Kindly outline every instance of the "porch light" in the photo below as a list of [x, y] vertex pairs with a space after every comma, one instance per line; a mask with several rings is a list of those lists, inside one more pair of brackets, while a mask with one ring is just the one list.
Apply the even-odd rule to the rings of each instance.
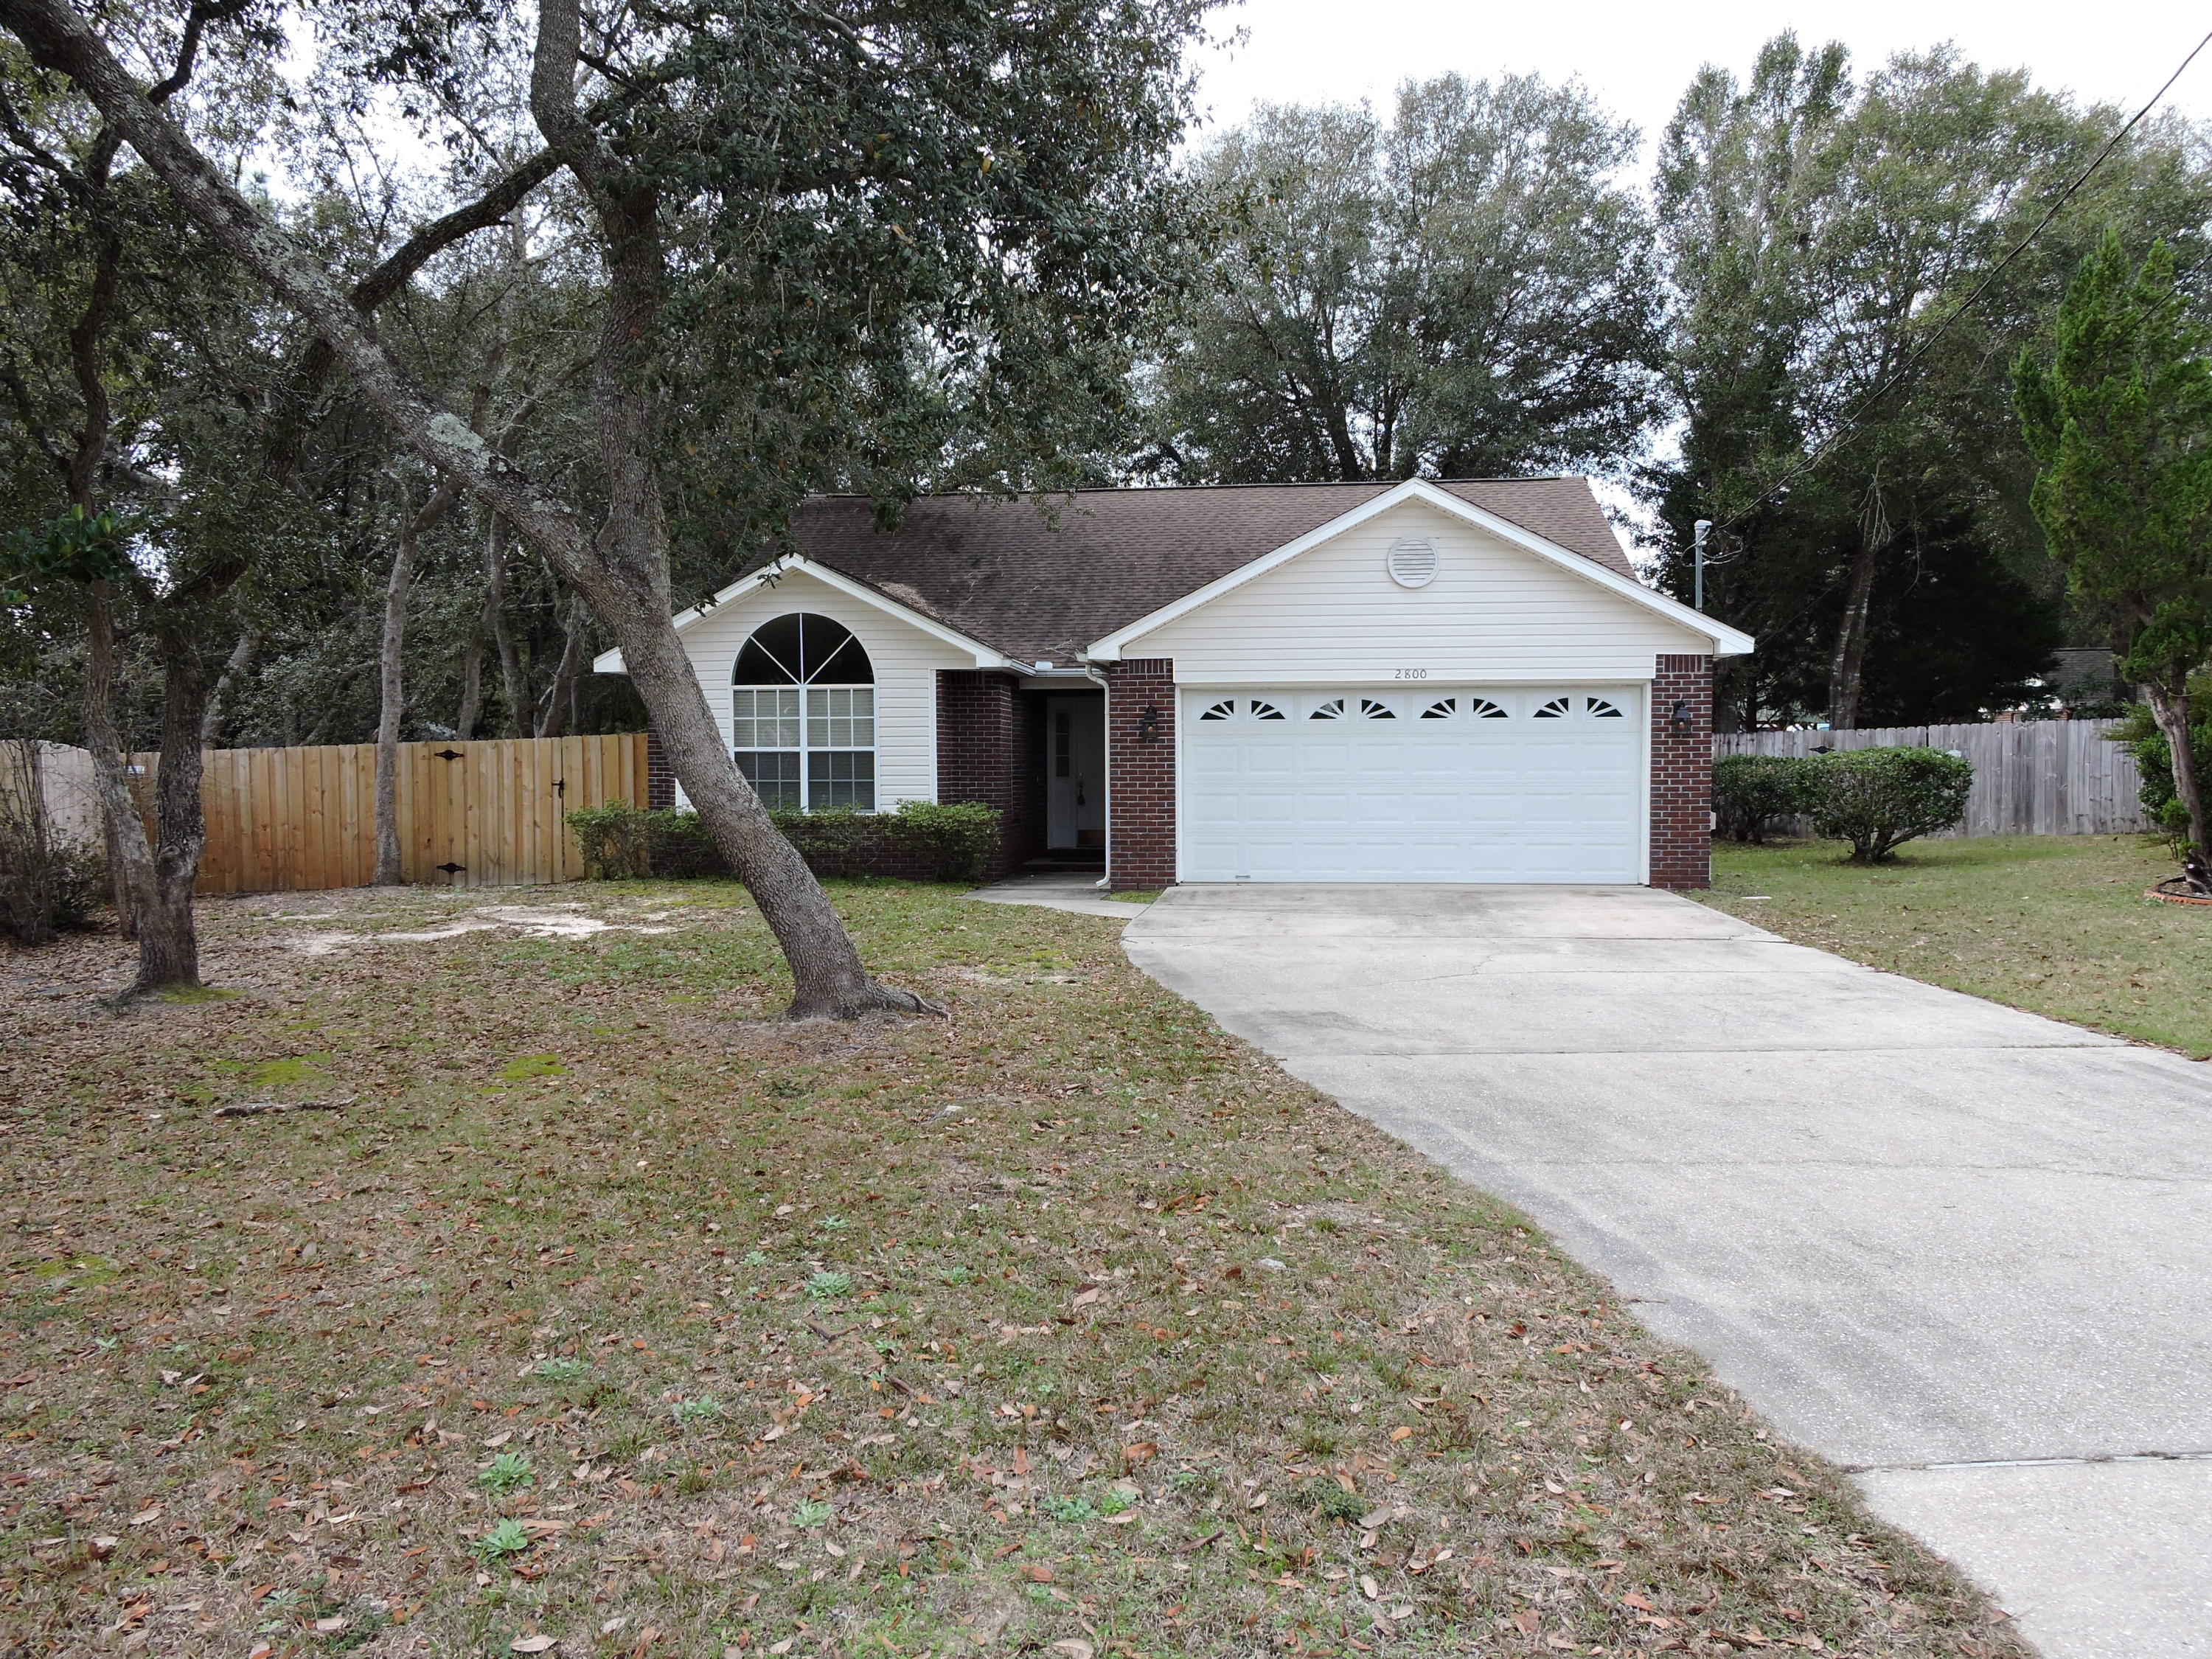
[[1140, 743], [1149, 744], [1156, 741], [1160, 722], [1160, 713], [1156, 704], [1147, 703], [1139, 712], [1135, 726], [1136, 739]]
[[1695, 724], [1687, 701], [1677, 699], [1673, 704], [1669, 724], [1674, 735], [1679, 738], [1686, 738], [1692, 734]]

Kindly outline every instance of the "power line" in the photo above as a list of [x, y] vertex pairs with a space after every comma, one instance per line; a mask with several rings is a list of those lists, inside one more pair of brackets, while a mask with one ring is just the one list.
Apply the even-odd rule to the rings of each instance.
[[1733, 527], [1772, 499], [1796, 478], [1817, 466], [1881, 397], [1899, 383], [1958, 319], [1974, 306], [1996, 279], [2036, 239], [2081, 185], [2106, 162], [2129, 133], [2148, 116], [2207, 46], [2212, 44], [2212, 32], [2208, 32], [2147, 102], [2114, 133], [2088, 165], [2054, 198], [2044, 215], [1887, 378], [1869, 392], [1814, 451], [1771, 484], [1760, 495], [1720, 522], [1717, 528], [1724, 531]]

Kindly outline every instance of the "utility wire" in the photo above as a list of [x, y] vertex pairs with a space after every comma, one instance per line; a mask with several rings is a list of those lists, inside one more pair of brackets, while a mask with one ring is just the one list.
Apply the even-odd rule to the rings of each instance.
[[2023, 236], [1887, 379], [1868, 393], [1817, 447], [1747, 505], [1737, 510], [1715, 527], [1723, 531], [1734, 527], [1772, 499], [1795, 480], [1819, 465], [1863, 417], [1875, 402], [1899, 384], [1959, 318], [1973, 307], [2004, 270], [2035, 240], [2063, 206], [2110, 157], [2127, 135], [2148, 116], [2207, 46], [2212, 44], [2212, 32], [2208, 32], [2147, 102], [2114, 133], [2088, 165], [2055, 198], [2039, 221]]

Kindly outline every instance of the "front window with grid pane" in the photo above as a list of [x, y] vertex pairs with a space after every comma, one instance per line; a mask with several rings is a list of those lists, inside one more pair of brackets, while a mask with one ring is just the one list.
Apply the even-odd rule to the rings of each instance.
[[841, 624], [819, 615], [796, 613], [778, 618], [756, 631], [740, 653], [733, 674], [732, 738], [735, 763], [770, 810], [875, 809], [875, 711], [872, 667], [858, 640]]

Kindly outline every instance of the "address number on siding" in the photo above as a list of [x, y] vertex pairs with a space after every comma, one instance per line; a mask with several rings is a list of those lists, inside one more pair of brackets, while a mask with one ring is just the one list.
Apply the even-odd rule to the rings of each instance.
[[1401, 668], [1394, 672], [1394, 678], [1400, 680], [1419, 680], [1427, 678], [1430, 672], [1427, 668]]

